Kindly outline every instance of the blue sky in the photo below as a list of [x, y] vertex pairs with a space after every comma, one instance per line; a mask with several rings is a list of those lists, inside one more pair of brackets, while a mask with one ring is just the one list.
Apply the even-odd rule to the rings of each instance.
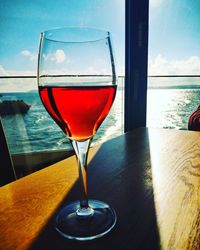
[[165, 1], [153, 0], [153, 2], [159, 2], [158, 6], [152, 6], [150, 9], [150, 42], [151, 53], [154, 57], [158, 52], [158, 48], [163, 55], [173, 59], [174, 58], [179, 59], [187, 58], [188, 56], [200, 54], [200, 0], [169, 0]]
[[200, 74], [200, 0], [150, 0], [149, 45], [149, 70], [151, 74]]
[[109, 30], [112, 34], [113, 38], [114, 48], [116, 52], [116, 60], [118, 63], [119, 70], [123, 72], [124, 62], [124, 1], [120, 0], [49, 0], [1, 0], [0, 24], [0, 28], [2, 35], [0, 37], [0, 60], [1, 70], [9, 74], [25, 73], [30, 74], [35, 72], [37, 63], [36, 62], [40, 32], [54, 27], [63, 26], [89, 26], [97, 28]]
[[[2, 0], [0, 11], [0, 28], [1, 32], [0, 41], [0, 74], [14, 75], [27, 74], [33, 75], [36, 73], [37, 57], [39, 38], [39, 33], [44, 30], [54, 27], [61, 26], [90, 26], [108, 30], [112, 32], [118, 70], [119, 75], [124, 73], [124, 38], [125, 26], [124, 0], [40, 0]], [[149, 74], [200, 74], [200, 0], [150, 0], [150, 4], [149, 59]]]

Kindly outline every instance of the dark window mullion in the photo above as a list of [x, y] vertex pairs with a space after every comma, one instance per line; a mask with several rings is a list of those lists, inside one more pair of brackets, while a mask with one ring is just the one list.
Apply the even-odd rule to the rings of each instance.
[[8, 147], [7, 141], [5, 136], [3, 126], [1, 120], [1, 116], [0, 119], [0, 157], [1, 161], [0, 168], [0, 186], [4, 185], [16, 179], [16, 176], [14, 168]]
[[148, 24], [149, 2], [148, 0], [126, 0], [125, 26], [125, 93], [125, 124], [124, 128], [125, 132], [141, 126], [146, 126], [146, 109], [147, 87], [147, 77], [148, 55]]

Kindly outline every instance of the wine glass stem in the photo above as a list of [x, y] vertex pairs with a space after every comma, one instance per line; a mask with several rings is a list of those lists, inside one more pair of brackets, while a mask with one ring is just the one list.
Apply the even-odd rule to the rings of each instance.
[[87, 158], [91, 139], [89, 139], [87, 140], [82, 142], [73, 140], [72, 142], [77, 158], [79, 170], [79, 174], [80, 190], [81, 194], [80, 201], [80, 208], [78, 214], [80, 211], [80, 214], [85, 215], [83, 214], [88, 215], [92, 212], [88, 204], [88, 196], [87, 177]]

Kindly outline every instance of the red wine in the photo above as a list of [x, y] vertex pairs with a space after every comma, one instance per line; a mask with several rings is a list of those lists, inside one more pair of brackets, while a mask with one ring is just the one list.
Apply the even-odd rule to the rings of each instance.
[[41, 99], [45, 107], [49, 113], [56, 122], [66, 134], [69, 138], [74, 140], [81, 141], [87, 140], [95, 134], [100, 125], [107, 115], [113, 103], [116, 91], [116, 85], [109, 85], [107, 86], [79, 86], [75, 87], [69, 86], [65, 87], [55, 86], [51, 86], [39, 87], [39, 91]]

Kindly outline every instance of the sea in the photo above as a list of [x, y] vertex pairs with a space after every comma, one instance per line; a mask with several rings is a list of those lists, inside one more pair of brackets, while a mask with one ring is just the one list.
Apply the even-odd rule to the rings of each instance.
[[[38, 91], [21, 92], [15, 92], [1, 93], [0, 100], [22, 100], [31, 106], [29, 110], [26, 114], [18, 114], [1, 117], [2, 122], [11, 154], [15, 154], [29, 152], [33, 152], [64, 149], [69, 150], [72, 148], [70, 142], [65, 135], [49, 115], [43, 106], [40, 99]], [[188, 120], [190, 116], [197, 108], [200, 104], [200, 77], [191, 77], [173, 78], [169, 77], [163, 78], [149, 78], [147, 96], [147, 127], [165, 128], [186, 130], [188, 125]], [[124, 121], [124, 78], [121, 78], [114, 103], [109, 114], [100, 127], [93, 139], [92, 145], [96, 145], [123, 133]]]

